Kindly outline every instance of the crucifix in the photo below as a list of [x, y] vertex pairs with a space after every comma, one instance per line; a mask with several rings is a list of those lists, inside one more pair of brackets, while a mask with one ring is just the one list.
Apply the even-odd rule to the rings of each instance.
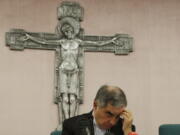
[[65, 1], [57, 8], [58, 22], [55, 33], [38, 33], [28, 32], [22, 29], [12, 29], [6, 33], [6, 45], [10, 47], [10, 49], [15, 50], [34, 49], [51, 50], [55, 50], [55, 66], [54, 73], [55, 71], [54, 88], [54, 103], [56, 103], [58, 107], [59, 124], [58, 126], [60, 130], [62, 125], [63, 120], [76, 115], [78, 114], [79, 104], [83, 104], [84, 74], [84, 52], [111, 52], [117, 55], [126, 55], [133, 51], [132, 44], [133, 38], [126, 34], [117, 34], [113, 36], [94, 36], [84, 35], [83, 30], [80, 25], [80, 22], [83, 21], [84, 10], [78, 3], [74, 2], [69, 2]]

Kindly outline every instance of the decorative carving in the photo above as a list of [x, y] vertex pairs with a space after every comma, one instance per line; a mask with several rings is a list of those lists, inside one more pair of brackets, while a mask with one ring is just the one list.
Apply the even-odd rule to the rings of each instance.
[[84, 11], [83, 7], [81, 7], [79, 3], [67, 1], [63, 1], [59, 7], [58, 6], [57, 11], [58, 19], [60, 20], [65, 17], [68, 17], [76, 19], [78, 21], [82, 21], [84, 16]]

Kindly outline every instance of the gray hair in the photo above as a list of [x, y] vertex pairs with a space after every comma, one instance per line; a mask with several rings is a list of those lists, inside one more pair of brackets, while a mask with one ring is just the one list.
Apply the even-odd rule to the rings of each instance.
[[114, 86], [104, 85], [101, 87], [100, 87], [98, 91], [94, 100], [95, 101], [97, 101], [99, 106], [101, 107], [105, 107], [109, 104], [110, 104], [115, 107], [126, 107], [127, 105], [127, 101], [126, 96], [122, 89], [118, 87]]

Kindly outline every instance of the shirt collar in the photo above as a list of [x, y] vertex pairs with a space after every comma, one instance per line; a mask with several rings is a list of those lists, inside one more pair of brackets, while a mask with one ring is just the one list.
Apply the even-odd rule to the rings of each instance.
[[97, 131], [103, 133], [103, 134], [107, 131], [103, 129], [102, 129], [98, 126], [94, 116], [94, 110], [92, 113], [93, 119], [93, 123], [95, 131], [96, 133]]

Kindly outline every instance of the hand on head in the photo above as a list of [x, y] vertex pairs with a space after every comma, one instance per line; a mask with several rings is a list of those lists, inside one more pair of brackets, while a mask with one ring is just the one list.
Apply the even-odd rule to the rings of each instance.
[[124, 110], [121, 116], [119, 116], [123, 118], [123, 127], [122, 127], [124, 132], [132, 132], [132, 127], [133, 117], [132, 113], [128, 110]]

